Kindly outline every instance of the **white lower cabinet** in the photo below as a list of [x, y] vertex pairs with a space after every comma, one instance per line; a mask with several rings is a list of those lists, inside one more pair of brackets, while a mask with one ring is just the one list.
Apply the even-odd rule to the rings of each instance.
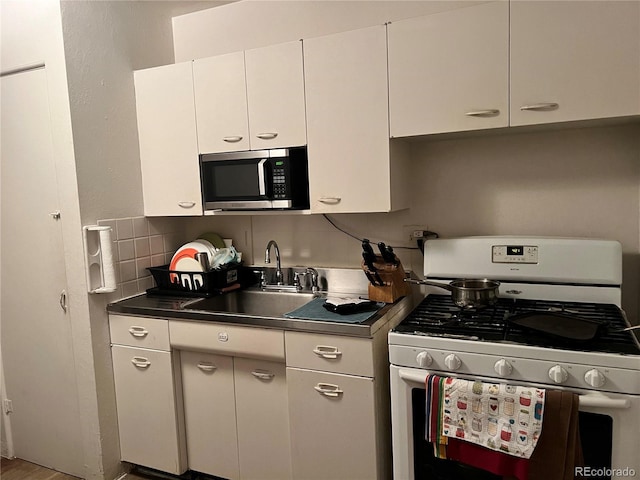
[[395, 322], [389, 321], [370, 338], [269, 329], [209, 322], [197, 322], [111, 314], [110, 319], [112, 354], [122, 460], [172, 474], [180, 474], [190, 470], [230, 480], [389, 480], [391, 476], [391, 451], [387, 345], [387, 333]]
[[170, 352], [118, 345], [112, 345], [112, 356], [117, 405], [117, 411], [121, 456], [121, 460], [175, 474], [181, 474], [186, 470], [184, 446], [181, 436], [179, 412], [179, 400], [175, 394], [174, 359]]
[[371, 480], [380, 478], [377, 470], [376, 431], [374, 391], [374, 382], [373, 378], [321, 372], [296, 368], [287, 368], [287, 378], [291, 432], [293, 478], [308, 480]]
[[179, 360], [176, 354], [170, 351], [168, 320], [111, 314], [109, 318], [113, 370], [120, 444], [121, 460], [174, 474], [184, 473], [187, 468], [182, 411], [182, 397]]
[[189, 469], [230, 479], [239, 479], [239, 469], [236, 426], [235, 400], [232, 357], [192, 352], [181, 352], [182, 375], [188, 462]]
[[189, 469], [233, 480], [284, 480], [291, 479], [290, 450], [285, 365], [281, 363], [196, 352], [181, 352], [184, 404]]
[[256, 359], [234, 358], [234, 372], [236, 395], [236, 404], [238, 447], [240, 462], [240, 479], [245, 480], [287, 480], [292, 479], [289, 426], [289, 413], [287, 395], [286, 368], [284, 363], [269, 362]]

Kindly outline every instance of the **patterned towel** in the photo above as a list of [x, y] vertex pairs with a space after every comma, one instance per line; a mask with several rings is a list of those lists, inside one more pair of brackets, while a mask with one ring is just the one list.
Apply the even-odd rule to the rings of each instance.
[[445, 377], [441, 377], [437, 375], [428, 375], [425, 382], [426, 394], [425, 427], [425, 440], [433, 444], [434, 448], [434, 456], [437, 458], [447, 458], [446, 447], [448, 441], [447, 437], [442, 435], [442, 409], [444, 394], [444, 385]]
[[523, 458], [530, 458], [538, 441], [542, 427], [545, 397], [545, 390], [535, 388], [460, 379], [447, 377], [444, 381], [444, 393], [442, 409], [442, 432], [444, 436], [468, 441], [487, 448]]

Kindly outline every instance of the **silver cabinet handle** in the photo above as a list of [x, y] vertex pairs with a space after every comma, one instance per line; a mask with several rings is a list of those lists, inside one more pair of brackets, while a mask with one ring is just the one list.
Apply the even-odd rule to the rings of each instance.
[[270, 380], [274, 378], [275, 376], [276, 375], [268, 371], [260, 370], [255, 370], [251, 372], [253, 376], [261, 380]]
[[236, 143], [242, 140], [244, 138], [241, 136], [225, 136], [227, 137], [223, 137], [223, 141], [229, 143]]
[[329, 397], [333, 398], [340, 397], [344, 392], [338, 385], [325, 383], [319, 383], [313, 388], [320, 394]]
[[129, 330], [130, 334], [135, 337], [143, 337], [147, 336], [149, 332], [143, 327], [139, 326], [131, 326]]
[[328, 359], [336, 359], [342, 356], [342, 352], [337, 349], [339, 347], [322, 345], [318, 345], [313, 349], [313, 353], [323, 358]]
[[178, 205], [183, 208], [191, 208], [195, 206], [196, 204], [196, 202], [190, 201], [181, 201], [177, 203], [179, 204]]
[[197, 366], [201, 371], [206, 372], [212, 372], [216, 370], [217, 370], [217, 366], [209, 362], [199, 362]]
[[555, 110], [559, 108], [559, 104], [551, 102], [549, 103], [542, 103], [526, 105], [521, 106], [520, 109], [522, 111], [550, 111]]
[[488, 109], [484, 110], [470, 111], [465, 113], [466, 116], [477, 117], [492, 117], [496, 116], [500, 114], [500, 110], [498, 109]]
[[276, 132], [265, 132], [263, 133], [258, 133], [256, 136], [261, 139], [267, 140], [276, 138], [278, 135], [278, 133]]
[[66, 290], [62, 290], [62, 291], [59, 298], [59, 303], [62, 310], [66, 313], [67, 311], [67, 297]]
[[138, 368], [144, 369], [148, 368], [151, 364], [151, 363], [147, 358], [143, 357], [132, 357], [131, 362]]
[[59, 211], [53, 211], [55, 212], [51, 212], [50, 215], [53, 219], [58, 220], [61, 218], [61, 212]]
[[341, 197], [322, 197], [317, 200], [322, 203], [334, 205], [340, 203], [341, 199]]

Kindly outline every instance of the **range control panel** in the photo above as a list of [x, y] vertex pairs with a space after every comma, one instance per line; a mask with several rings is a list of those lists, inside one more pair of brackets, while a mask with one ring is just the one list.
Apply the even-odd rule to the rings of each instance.
[[529, 264], [538, 264], [538, 246], [528, 245], [494, 245], [492, 248], [492, 263], [506, 263]]

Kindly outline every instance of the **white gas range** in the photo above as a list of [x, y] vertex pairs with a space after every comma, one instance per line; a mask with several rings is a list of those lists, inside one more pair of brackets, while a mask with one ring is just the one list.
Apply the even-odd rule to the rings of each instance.
[[637, 442], [640, 429], [640, 345], [621, 308], [622, 254], [619, 242], [581, 239], [521, 237], [470, 237], [427, 241], [425, 246], [424, 271], [427, 279], [447, 283], [457, 278], [500, 280], [499, 299], [495, 305], [475, 310], [462, 311], [454, 305], [448, 293], [432, 287], [424, 301], [389, 334], [391, 383], [394, 480], [424, 478], [476, 478], [466, 468], [453, 474], [443, 472], [424, 438], [424, 402], [425, 378], [431, 373], [448, 376], [572, 391], [580, 395], [580, 428], [586, 467], [590, 467], [591, 478], [625, 478], [631, 469], [640, 477], [640, 457], [637, 453]]

